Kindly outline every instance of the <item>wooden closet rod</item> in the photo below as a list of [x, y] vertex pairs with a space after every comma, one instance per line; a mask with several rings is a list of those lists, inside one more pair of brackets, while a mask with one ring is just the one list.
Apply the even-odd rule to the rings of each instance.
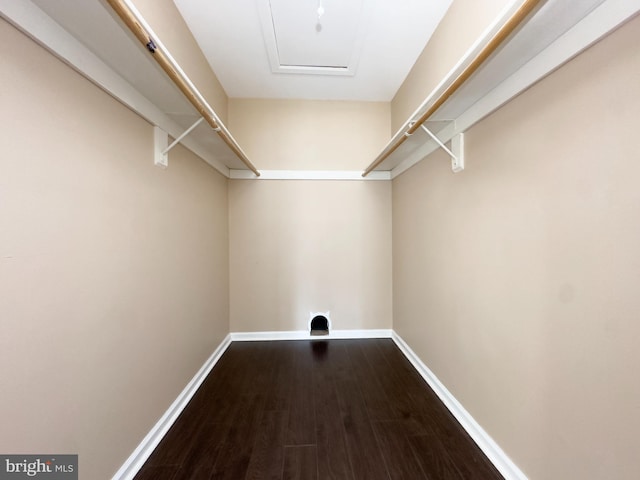
[[144, 45], [156, 61], [199, 113], [222, 139], [227, 145], [256, 176], [261, 176], [256, 168], [250, 161], [215, 114], [213, 110], [204, 100], [202, 96], [176, 64], [156, 43], [160, 43], [157, 38], [155, 39], [140, 22], [134, 13], [124, 0], [106, 0], [139, 41]]
[[364, 178], [387, 158], [412, 134], [455, 93], [466, 80], [473, 75], [487, 58], [493, 54], [502, 43], [522, 22], [542, 0], [525, 0], [515, 13], [511, 16], [472, 61], [435, 101], [415, 122], [409, 124], [407, 131], [402, 135], [392, 144], [385, 149], [363, 173]]

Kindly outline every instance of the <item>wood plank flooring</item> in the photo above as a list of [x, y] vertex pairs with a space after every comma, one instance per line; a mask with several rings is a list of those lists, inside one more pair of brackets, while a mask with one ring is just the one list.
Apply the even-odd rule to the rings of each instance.
[[229, 479], [320, 480], [394, 480], [398, 479], [467, 480], [502, 479], [500, 475], [390, 339], [356, 340], [316, 340], [306, 341], [260, 342], [232, 343], [179, 418], [135, 478], [139, 480]]

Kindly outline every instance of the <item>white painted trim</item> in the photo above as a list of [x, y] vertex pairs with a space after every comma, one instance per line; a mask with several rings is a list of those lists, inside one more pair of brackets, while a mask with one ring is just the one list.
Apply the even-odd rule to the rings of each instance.
[[[157, 126], [176, 139], [185, 129], [174, 121], [151, 102], [134, 87], [33, 3], [27, 0], [16, 1], [12, 0], [0, 0], [0, 15], [13, 25], [79, 73], [152, 124]], [[229, 169], [198, 143], [189, 138], [184, 138], [181, 143], [226, 177], [229, 178]]]
[[[437, 134], [440, 140], [445, 143], [458, 133], [464, 132], [491, 113], [534, 84], [576, 56], [611, 32], [640, 11], [640, 0], [607, 0], [532, 59], [477, 102], [453, 122], [448, 125]], [[424, 159], [439, 147], [430, 139], [389, 172], [393, 179]]]
[[315, 340], [338, 339], [355, 339], [378, 338], [392, 338], [392, 329], [364, 329], [362, 330], [330, 330], [329, 335], [317, 336], [311, 336], [309, 331], [279, 331], [257, 332], [232, 332], [230, 335], [232, 341], [246, 342], [247, 341], [265, 341], [288, 340]]
[[132, 480], [142, 467], [153, 451], [157, 446], [181, 413], [215, 365], [231, 343], [231, 334], [227, 336], [216, 349], [163, 415], [149, 432], [130, 456], [112, 478], [112, 480]]
[[245, 170], [231, 169], [229, 176], [232, 179], [255, 180], [337, 180], [378, 181], [391, 180], [391, 172], [387, 171], [380, 171], [372, 172], [366, 177], [362, 177], [362, 171], [336, 171], [314, 170], [260, 170], [260, 177], [256, 177], [251, 171]]
[[398, 334], [394, 331], [392, 335], [392, 339], [405, 356], [424, 379], [479, 447], [499, 471], [506, 480], [528, 480], [525, 475], [477, 422], [471, 415], [449, 391]]

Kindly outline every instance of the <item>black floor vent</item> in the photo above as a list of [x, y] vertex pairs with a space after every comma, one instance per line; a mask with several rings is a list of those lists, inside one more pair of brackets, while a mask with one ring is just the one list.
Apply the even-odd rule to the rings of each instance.
[[328, 320], [325, 316], [321, 315], [316, 315], [311, 321], [310, 335], [329, 335], [329, 324]]

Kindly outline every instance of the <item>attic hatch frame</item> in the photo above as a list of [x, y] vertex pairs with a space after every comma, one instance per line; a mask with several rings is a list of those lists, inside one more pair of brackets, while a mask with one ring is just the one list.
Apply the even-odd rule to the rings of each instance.
[[391, 141], [362, 174], [364, 178], [380, 165], [412, 135], [421, 127], [442, 148], [452, 157], [452, 171], [458, 172], [464, 169], [464, 158], [463, 153], [464, 147], [463, 134], [458, 134], [452, 141], [452, 146], [457, 155], [452, 152], [429, 130], [423, 125], [481, 66], [525, 20], [543, 0], [525, 0], [503, 24], [482, 49], [477, 53], [473, 59], [417, 119], [413, 120], [420, 110], [430, 102], [432, 98], [427, 98], [412, 115], [406, 125], [407, 129], [395, 139]]
[[[129, 0], [105, 0], [131, 32], [141, 43], [200, 115], [204, 119], [248, 169], [252, 171], [256, 177], [260, 177], [260, 173], [247, 157], [218, 117], [215, 112], [159, 39], [159, 38], [146, 22], [140, 13]], [[178, 137], [170, 146], [159, 152], [159, 135], [154, 135], [155, 154], [154, 162], [166, 167], [166, 156], [169, 150], [196, 127], [200, 123], [200, 119]]]

